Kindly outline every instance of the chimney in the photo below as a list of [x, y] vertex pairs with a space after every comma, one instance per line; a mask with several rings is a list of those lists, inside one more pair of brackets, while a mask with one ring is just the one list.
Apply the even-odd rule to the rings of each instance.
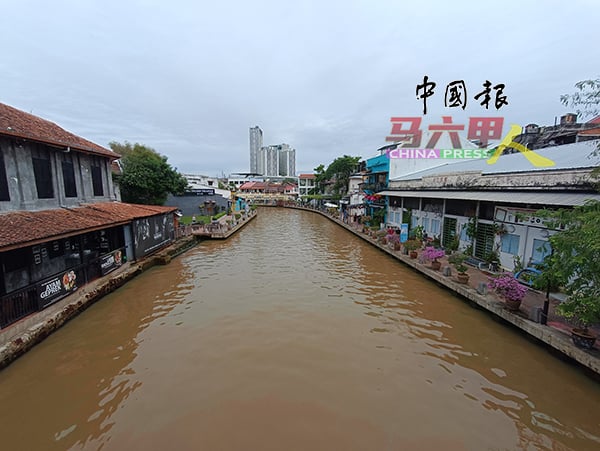
[[562, 126], [569, 125], [573, 125], [577, 123], [577, 114], [572, 113], [568, 113], [562, 116], [561, 115], [560, 124]]

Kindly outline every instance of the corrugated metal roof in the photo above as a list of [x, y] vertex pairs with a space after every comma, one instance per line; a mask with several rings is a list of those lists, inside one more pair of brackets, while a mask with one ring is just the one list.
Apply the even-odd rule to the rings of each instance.
[[538, 149], [535, 152], [555, 162], [555, 166], [547, 167], [535, 167], [520, 153], [502, 155], [494, 165], [488, 164], [486, 159], [474, 159], [466, 161], [451, 162], [389, 180], [391, 181], [417, 180], [427, 176], [464, 172], [479, 172], [483, 174], [531, 172], [536, 171], [549, 171], [582, 168], [590, 168], [600, 165], [600, 157], [591, 155], [598, 147], [600, 140], [593, 140], [564, 145]]
[[417, 197], [432, 198], [440, 198], [462, 200], [472, 200], [515, 203], [560, 206], [573, 206], [582, 205], [589, 200], [593, 200], [600, 201], [600, 194], [560, 192], [554, 192], [492, 191], [455, 191], [433, 190], [421, 190], [399, 191], [388, 190], [377, 193], [380, 195], [387, 196], [419, 198]]

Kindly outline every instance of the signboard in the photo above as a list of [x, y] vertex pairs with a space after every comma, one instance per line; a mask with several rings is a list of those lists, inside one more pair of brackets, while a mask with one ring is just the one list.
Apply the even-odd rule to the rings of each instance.
[[400, 242], [403, 243], [407, 241], [408, 239], [408, 225], [407, 223], [403, 223], [401, 224], [400, 233]]
[[173, 214], [166, 214], [143, 218], [134, 220], [133, 224], [134, 244], [134, 251], [137, 258], [148, 255], [171, 241], [173, 237], [174, 231]]
[[72, 270], [49, 280], [41, 283], [37, 285], [38, 301], [40, 308], [44, 308], [69, 294], [77, 289], [76, 278], [76, 273]]
[[211, 196], [215, 195], [215, 190], [213, 189], [197, 189], [193, 191], [195, 191], [196, 195], [203, 196]]
[[106, 275], [122, 265], [122, 250], [117, 250], [101, 257], [100, 262], [100, 267], [102, 275]]

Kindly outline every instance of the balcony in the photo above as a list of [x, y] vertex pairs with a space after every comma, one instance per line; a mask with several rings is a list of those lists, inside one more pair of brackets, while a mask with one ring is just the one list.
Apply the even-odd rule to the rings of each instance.
[[385, 183], [364, 183], [360, 185], [361, 188], [364, 192], [373, 194], [383, 190], [387, 189], [387, 184]]

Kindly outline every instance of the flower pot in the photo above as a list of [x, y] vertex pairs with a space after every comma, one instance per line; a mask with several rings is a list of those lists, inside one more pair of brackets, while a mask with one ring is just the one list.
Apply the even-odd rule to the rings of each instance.
[[521, 300], [517, 300], [505, 299], [506, 307], [509, 311], [519, 311], [520, 303], [521, 305]]
[[400, 251], [401, 249], [401, 243], [397, 242], [395, 242], [394, 245], [394, 250], [396, 251]]
[[587, 349], [593, 349], [596, 339], [596, 337], [588, 333], [581, 329], [573, 329], [571, 337], [575, 345], [580, 348]]
[[469, 279], [469, 275], [466, 273], [458, 273], [457, 276], [457, 281], [462, 284], [468, 284]]
[[417, 251], [410, 251], [409, 255], [411, 259], [416, 259], [418, 255]]
[[431, 269], [438, 271], [441, 267], [441, 262], [437, 261], [438, 260], [433, 260], [431, 263]]

